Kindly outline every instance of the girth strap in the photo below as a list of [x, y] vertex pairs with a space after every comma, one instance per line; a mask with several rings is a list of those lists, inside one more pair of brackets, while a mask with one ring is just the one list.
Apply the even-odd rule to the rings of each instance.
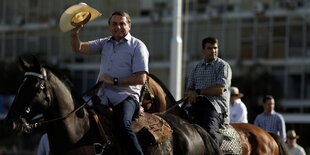
[[111, 143], [111, 142], [102, 125], [98, 116], [94, 110], [93, 109], [89, 109], [89, 111], [90, 111], [92, 115], [95, 120], [99, 130], [100, 135], [102, 136], [105, 142], [106, 143], [102, 145], [102, 149], [105, 150], [105, 148], [109, 146]]

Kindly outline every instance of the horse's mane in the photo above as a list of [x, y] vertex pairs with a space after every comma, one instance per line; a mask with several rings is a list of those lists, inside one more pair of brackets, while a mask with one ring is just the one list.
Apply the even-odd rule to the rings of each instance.
[[[74, 101], [74, 103], [78, 103], [76, 104], [75, 105], [77, 109], [77, 105], [78, 106], [82, 104], [86, 102], [85, 101], [80, 93], [76, 90], [74, 86], [67, 76], [66, 76], [62, 73], [56, 69], [50, 66], [46, 65], [42, 65], [42, 67], [43, 67], [54, 74], [57, 78], [59, 78], [60, 81], [63, 82], [66, 87], [70, 90], [72, 97]], [[78, 116], [83, 116], [83, 111], [82, 109], [77, 112]]]
[[56, 69], [52, 67], [47, 65], [43, 65], [42, 67], [43, 67], [50, 71], [56, 76], [69, 88], [73, 88], [73, 84], [72, 83], [67, 76], [62, 73]]

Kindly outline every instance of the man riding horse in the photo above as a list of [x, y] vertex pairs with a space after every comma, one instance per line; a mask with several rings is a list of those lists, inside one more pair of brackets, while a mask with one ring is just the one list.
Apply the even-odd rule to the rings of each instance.
[[193, 69], [189, 77], [187, 85], [187, 91], [184, 96], [188, 98], [188, 102], [193, 104], [188, 108], [190, 115], [194, 116], [193, 122], [201, 126], [209, 133], [219, 146], [220, 146], [223, 140], [223, 135], [219, 131], [219, 129], [224, 123], [229, 124], [228, 113], [229, 89], [230, 88], [232, 75], [230, 65], [225, 61], [218, 57], [218, 40], [212, 37], [208, 37], [202, 40], [202, 48], [201, 53], [204, 55], [204, 59], [197, 64]]
[[146, 81], [148, 70], [148, 65], [149, 53], [144, 43], [140, 40], [132, 36], [129, 32], [131, 28], [131, 19], [128, 13], [119, 11], [112, 14], [108, 21], [109, 29], [112, 35], [108, 37], [86, 42], [80, 42], [78, 35], [82, 25], [75, 28], [71, 31], [71, 43], [73, 51], [85, 54], [101, 54], [101, 65], [98, 80], [103, 82], [104, 84], [99, 91], [99, 96], [104, 104], [111, 106], [116, 117], [118, 126], [119, 126], [121, 135], [123, 136], [128, 150], [131, 154], [143, 154], [142, 149], [135, 134], [130, 125], [135, 114], [138, 113], [141, 108], [139, 102], [139, 97], [142, 86]]

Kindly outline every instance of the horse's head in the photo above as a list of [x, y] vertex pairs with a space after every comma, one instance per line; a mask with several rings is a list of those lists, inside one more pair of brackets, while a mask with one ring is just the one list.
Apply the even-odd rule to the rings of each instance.
[[20, 58], [20, 62], [21, 66], [25, 72], [24, 78], [18, 90], [6, 119], [7, 126], [9, 131], [21, 132], [23, 131], [28, 132], [37, 125], [30, 122], [39, 114], [50, 107], [51, 103], [51, 94], [47, 80], [47, 73], [46, 69], [39, 64], [38, 60], [34, 56], [32, 64], [30, 64], [24, 60], [25, 59]]

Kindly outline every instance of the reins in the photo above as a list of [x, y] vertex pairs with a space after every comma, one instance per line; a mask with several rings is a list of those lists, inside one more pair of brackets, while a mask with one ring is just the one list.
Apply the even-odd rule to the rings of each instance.
[[[27, 123], [23, 118], [22, 121], [26, 127], [26, 129], [31, 130], [32, 128], [36, 128], [40, 126], [49, 124], [55, 122], [67, 119], [69, 117], [73, 114], [75, 113], [84, 107], [92, 98], [91, 96], [89, 99], [76, 109], [72, 111], [66, 115], [65, 116], [53, 119], [39, 122], [34, 122], [43, 118], [43, 116], [32, 121], [33, 123]], [[41, 74], [33, 72], [26, 72], [25, 75], [28, 75], [37, 77], [43, 80], [45, 80], [45, 82], [47, 82], [46, 71], [47, 70], [43, 69], [42, 70], [43, 73]], [[98, 91], [98, 89], [102, 86], [103, 82], [99, 82], [91, 88], [85, 92], [83, 93], [83, 97], [84, 96], [89, 93], [92, 92], [94, 93]]]
[[167, 113], [171, 111], [185, 101], [187, 98], [183, 98], [178, 101], [176, 101], [176, 103], [165, 111], [164, 113]]
[[[64, 120], [70, 116], [71, 115], [75, 113], [84, 107], [91, 99], [91, 96], [89, 99], [76, 109], [72, 111], [65, 116], [49, 120], [40, 122], [37, 122], [29, 124], [30, 129], [31, 128], [33, 127], [35, 128], [40, 126], [49, 124], [55, 122], [59, 121]], [[39, 118], [35, 120], [38, 120], [44, 118], [42, 117]]]

